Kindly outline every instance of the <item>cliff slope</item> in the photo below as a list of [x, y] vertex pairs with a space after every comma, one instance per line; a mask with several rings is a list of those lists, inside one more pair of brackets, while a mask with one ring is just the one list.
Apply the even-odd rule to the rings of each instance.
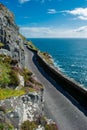
[[10, 12], [4, 5], [0, 4], [0, 130], [34, 130], [32, 129], [39, 130], [46, 130], [44, 129], [51, 130], [56, 130], [57, 128], [55, 123], [51, 120], [51, 121], [46, 118], [44, 114], [43, 108], [44, 106], [43, 93], [44, 89], [42, 84], [38, 82], [37, 78], [35, 76], [32, 72], [25, 68], [25, 53], [24, 44], [28, 43], [28, 41], [19, 33], [19, 29], [15, 23], [13, 13]]
[[4, 44], [3, 49], [0, 50], [0, 54], [1, 53], [8, 55], [9, 55], [13, 58], [19, 61], [20, 61], [20, 62], [24, 67], [25, 62], [24, 64], [24, 55], [25, 57], [24, 52], [24, 47], [23, 43], [25, 42], [21, 37], [19, 33], [19, 29], [17, 25], [16, 25], [14, 21], [14, 17], [13, 13], [10, 12], [4, 5], [0, 4], [0, 42]]

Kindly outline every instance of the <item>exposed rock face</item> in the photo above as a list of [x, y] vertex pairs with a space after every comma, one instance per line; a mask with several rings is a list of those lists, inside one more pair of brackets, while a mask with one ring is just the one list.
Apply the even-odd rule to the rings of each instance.
[[25, 95], [18, 97], [16, 97], [0, 101], [0, 106], [4, 106], [2, 108], [4, 107], [7, 112], [6, 113], [2, 113], [4, 112], [0, 110], [0, 121], [3, 122], [8, 122], [6, 123], [10, 122], [14, 127], [15, 128], [18, 130], [19, 130], [19, 128], [21, 124], [22, 123], [27, 120], [34, 121], [42, 114], [42, 105], [40, 105], [44, 103], [41, 100], [41, 95], [40, 93], [38, 94], [35, 92], [32, 93], [29, 93]]
[[[45, 130], [45, 126], [42, 124], [49, 124], [50, 121], [46, 119], [44, 119], [44, 101], [43, 94], [44, 90], [45, 89], [41, 88], [38, 89], [37, 85], [40, 87], [40, 83], [39, 85], [38, 82], [32, 83], [32, 77], [30, 82], [27, 83], [31, 83], [30, 86], [28, 85], [29, 88], [31, 85], [31, 89], [32, 88], [31, 84], [36, 88], [36, 91], [28, 92], [26, 92], [26, 94], [21, 96], [9, 98], [4, 100], [0, 100], [0, 121], [1, 125], [3, 125], [4, 130], [9, 130], [10, 128], [13, 130], [18, 130], [22, 129], [20, 128], [23, 122], [28, 120], [29, 121], [34, 122], [36, 121], [39, 127], [34, 130]], [[25, 67], [25, 57], [24, 44], [26, 45], [27, 42], [25, 38], [19, 33], [19, 29], [15, 23], [14, 20], [14, 16], [4, 5], [0, 4], [0, 42], [4, 44], [4, 47], [1, 47], [0, 50], [0, 54], [3, 54], [8, 55], [15, 59], [19, 61], [18, 63], [21, 65], [21, 69], [23, 67]], [[26, 87], [27, 85], [25, 86], [23, 75], [19, 75], [20, 83], [21, 88], [20, 86], [16, 87], [16, 90], [22, 89], [22, 87]], [[12, 126], [9, 126], [10, 123]], [[28, 75], [30, 75], [29, 72]], [[17, 70], [17, 65], [16, 68]], [[26, 76], [27, 78], [27, 73]], [[13, 128], [11, 127], [13, 126]], [[25, 74], [24, 75], [25, 77]]]
[[[19, 60], [23, 67], [24, 65], [24, 58], [25, 60], [24, 54], [25, 56], [24, 52], [24, 48], [23, 44], [24, 42], [22, 38], [20, 37], [19, 30], [18, 26], [16, 25], [14, 21], [14, 17], [13, 13], [10, 12], [4, 5], [0, 4], [0, 43], [1, 41], [4, 45], [4, 49], [8, 50], [11, 54], [11, 55], [13, 58]], [[8, 56], [8, 53], [7, 54]]]

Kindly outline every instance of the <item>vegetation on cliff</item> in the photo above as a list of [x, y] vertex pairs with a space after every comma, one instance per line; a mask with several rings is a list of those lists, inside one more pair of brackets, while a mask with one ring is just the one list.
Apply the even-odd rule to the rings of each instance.
[[1, 41], [0, 44], [0, 48], [4, 47], [4, 45]]
[[[14, 20], [14, 16], [4, 5], [0, 4], [0, 37], [0, 85], [0, 130], [10, 130], [19, 129], [19, 125], [21, 124], [21, 130], [31, 130], [35, 129], [35, 130], [41, 126], [45, 128], [47, 130], [57, 130], [56, 127], [55, 123], [47, 123], [47, 122], [43, 116], [42, 116], [44, 103], [43, 98], [43, 88], [44, 88], [42, 84], [38, 82], [37, 78], [34, 75], [31, 71], [25, 68], [24, 69], [25, 63], [25, 51], [24, 44], [31, 49], [35, 51], [39, 51], [38, 50], [33, 44], [31, 41], [27, 41], [25, 37], [19, 33], [19, 29], [15, 23]], [[43, 54], [47, 56], [47, 60], [48, 58], [47, 54]], [[28, 121], [32, 119], [34, 121]], [[40, 114], [41, 116], [39, 119]], [[25, 121], [24, 122], [24, 123], [21, 122]]]
[[43, 116], [39, 118], [35, 121], [30, 121], [28, 120], [23, 123], [22, 122], [21, 129], [22, 130], [31, 130], [35, 129], [36, 130], [38, 127], [41, 128], [41, 130], [43, 129], [42, 128], [46, 130], [58, 130], [57, 125], [55, 123], [51, 122], [52, 123], [47, 123], [47, 120], [43, 117], [45, 116]]
[[14, 128], [11, 124], [5, 123], [0, 123], [0, 130], [14, 130]]
[[[14, 128], [10, 121], [9, 122], [7, 118], [5, 121], [5, 115], [7, 112], [4, 106], [0, 106], [0, 111], [2, 114], [2, 120], [1, 118], [1, 114], [0, 117], [0, 130], [14, 130]], [[3, 117], [4, 117], [4, 118], [3, 119]]]
[[37, 49], [36, 47], [31, 41], [27, 41], [27, 46], [33, 50], [38, 51], [38, 47]]
[[[9, 56], [1, 55], [0, 56], [0, 100], [14, 96], [19, 96], [32, 91], [38, 91], [42, 88], [43, 88], [42, 84], [41, 84], [36, 80], [35, 79], [33, 76], [32, 72], [25, 68], [22, 68], [18, 67], [18, 62], [10, 57]], [[24, 81], [24, 85], [21, 85], [20, 81], [21, 82], [22, 82], [19, 77], [19, 75], [23, 77], [22, 81], [23, 79]], [[18, 86], [18, 90], [14, 90], [17, 88]]]
[[53, 65], [53, 61], [51, 56], [46, 52], [39, 52], [39, 54], [48, 64]]
[[17, 86], [19, 84], [19, 80], [17, 74], [12, 68], [11, 64], [13, 63], [11, 62], [16, 62], [12, 60], [11, 57], [3, 55], [0, 55], [0, 88], [4, 88], [12, 86], [12, 85]]

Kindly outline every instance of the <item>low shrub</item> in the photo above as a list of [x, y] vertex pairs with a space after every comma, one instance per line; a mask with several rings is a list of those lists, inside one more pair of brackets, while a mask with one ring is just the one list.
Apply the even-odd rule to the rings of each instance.
[[12, 59], [10, 56], [5, 56], [7, 55], [0, 54], [0, 62], [7, 64], [5, 63], [10, 64]]
[[2, 62], [6, 64], [9, 64], [14, 66], [19, 62], [15, 59], [13, 59], [9, 56], [5, 56], [7, 55], [0, 54], [0, 62]]
[[53, 65], [53, 61], [51, 56], [46, 52], [41, 52], [39, 53], [42, 58], [45, 59], [45, 60], [48, 64]]
[[45, 126], [45, 130], [58, 130], [57, 126], [55, 125], [57, 124], [48, 124]]
[[25, 68], [21, 71], [20, 75], [21, 74], [24, 78], [25, 84], [26, 87], [26, 83], [30, 80], [28, 79], [31, 78], [32, 74], [32, 72]]
[[17, 85], [18, 87], [19, 81], [19, 80], [17, 72], [14, 71], [16, 70], [13, 70], [9, 64], [1, 63], [0, 66], [0, 87], [3, 88], [7, 87], [12, 85], [16, 87]]
[[20, 81], [19, 80], [17, 72], [14, 71], [16, 70], [11, 70], [9, 74], [10, 76], [10, 81], [8, 85], [11, 86], [16, 86], [14, 87], [18, 86]]
[[27, 43], [29, 47], [33, 49], [34, 50], [38, 50], [38, 48], [36, 48], [34, 44], [30, 41], [27, 42]]
[[14, 127], [13, 126], [6, 123], [0, 123], [0, 130], [14, 130]]
[[37, 128], [37, 124], [34, 122], [33, 121], [31, 122], [27, 120], [27, 122], [26, 120], [23, 124], [22, 122], [21, 129], [22, 130], [35, 130]]
[[0, 123], [0, 130], [4, 130], [4, 125]]
[[44, 116], [39, 116], [36, 121], [37, 124], [40, 125], [44, 126], [48, 123], [47, 122]]
[[18, 61], [16, 59], [12, 59], [10, 63], [10, 64], [14, 66], [18, 64]]
[[58, 130], [57, 126], [54, 122], [54, 124], [47, 124], [45, 117], [41, 116], [43, 117], [39, 117], [37, 120], [37, 121], [34, 122], [33, 120], [32, 122], [28, 120], [23, 123], [22, 122], [21, 129], [22, 130], [36, 130], [36, 127], [37, 129], [39, 125], [43, 126], [45, 129], [46, 130]]
[[2, 63], [0, 65], [0, 87], [7, 87], [10, 82], [10, 77], [9, 73], [11, 72], [11, 69], [9, 65]]

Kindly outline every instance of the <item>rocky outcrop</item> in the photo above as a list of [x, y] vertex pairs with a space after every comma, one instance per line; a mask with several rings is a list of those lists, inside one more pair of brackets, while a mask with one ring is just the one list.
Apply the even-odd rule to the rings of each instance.
[[[0, 4], [0, 51], [1, 57], [0, 62], [2, 65], [1, 67], [4, 65], [5, 64], [4, 70], [8, 65], [8, 68], [6, 68], [5, 74], [4, 75], [6, 75], [4, 78], [4, 80], [6, 76], [8, 77], [8, 82], [6, 83], [6, 87], [3, 83], [1, 90], [7, 94], [6, 97], [3, 98], [3, 94], [1, 99], [3, 99], [4, 100], [0, 100], [0, 129], [1, 127], [5, 130], [20, 130], [23, 125], [26, 124], [26, 121], [30, 122], [37, 126], [35, 129], [33, 127], [32, 130], [45, 130], [45, 127], [50, 127], [49, 130], [50, 130], [51, 126], [49, 125], [52, 124], [53, 128], [52, 130], [56, 130], [55, 123], [49, 120], [44, 118], [44, 102], [43, 95], [44, 89], [42, 85], [37, 81], [33, 77], [34, 75], [31, 77], [32, 74], [25, 69], [25, 54], [24, 45], [29, 42], [19, 33], [19, 29], [17, 26], [14, 21], [14, 16], [4, 5]], [[9, 98], [7, 91], [8, 90], [13, 90]], [[15, 94], [15, 89], [17, 93], [18, 91], [17, 95], [13, 96], [14, 92]], [[6, 62], [5, 57], [6, 59], [7, 57], [7, 65]], [[3, 80], [3, 73], [1, 75]], [[10, 88], [9, 86], [7, 83], [10, 83]], [[1, 69], [1, 73], [3, 71], [2, 68]], [[8, 69], [10, 70], [8, 73], [7, 70]], [[7, 88], [5, 88], [3, 90], [3, 86]], [[23, 92], [22, 92], [19, 90], [23, 90]], [[22, 94], [19, 93], [19, 91], [21, 92]], [[12, 77], [14, 78], [11, 79], [11, 76]], [[13, 69], [14, 71], [14, 72], [12, 71]], [[2, 81], [5, 82], [5, 81], [6, 80]], [[15, 79], [15, 83], [14, 81]], [[17, 82], [18, 80], [18, 84]]]
[[[13, 128], [20, 129], [21, 124], [25, 121], [28, 120], [33, 121], [37, 120], [37, 119], [41, 114], [42, 116], [42, 107], [41, 102], [43, 105], [43, 101], [41, 101], [41, 93], [32, 92], [30, 93], [29, 93], [25, 95], [19, 97], [15, 97], [8, 99], [0, 101], [0, 106], [2, 106], [0, 110], [0, 118], [1, 122], [5, 122], [9, 123], [9, 122], [15, 127]], [[6, 113], [3, 111], [7, 111]], [[4, 109], [6, 110], [3, 110]]]
[[[24, 50], [24, 40], [20, 37], [19, 30], [18, 26], [16, 25], [14, 21], [14, 17], [13, 13], [10, 12], [4, 5], [0, 4], [0, 42], [4, 44], [4, 47], [3, 48], [9, 51], [10, 54], [11, 52], [11, 56], [15, 59], [19, 61], [22, 66], [23, 66], [25, 65], [24, 61], [25, 57]], [[2, 52], [1, 49], [0, 52]], [[8, 56], [8, 53], [7, 54]]]

